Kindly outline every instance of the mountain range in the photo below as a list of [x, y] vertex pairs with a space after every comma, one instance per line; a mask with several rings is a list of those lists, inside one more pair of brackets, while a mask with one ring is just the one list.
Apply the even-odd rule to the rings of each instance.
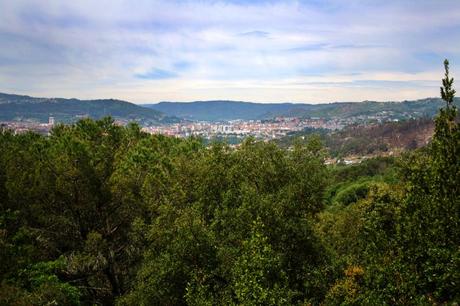
[[[269, 119], [279, 116], [307, 118], [315, 117], [329, 119], [335, 117], [346, 118], [358, 116], [371, 116], [383, 112], [391, 112], [394, 119], [403, 119], [409, 117], [417, 118], [420, 117], [433, 117], [444, 104], [440, 98], [427, 98], [418, 100], [397, 102], [378, 102], [374, 101], [352, 102], [340, 102], [324, 104], [284, 103], [256, 103], [237, 101], [227, 101], [223, 100], [209, 101], [183, 102], [162, 102], [155, 104], [145, 104], [144, 106], [164, 113], [167, 115], [192, 120], [215, 121], [224, 121], [240, 119], [250, 120], [251, 119]], [[456, 98], [454, 103], [460, 107], [460, 99]]]
[[86, 100], [57, 98], [39, 98], [22, 95], [0, 93], [0, 121], [18, 121], [31, 120], [41, 122], [47, 122], [50, 116], [54, 117], [56, 122], [70, 123], [84, 117], [88, 117], [96, 119], [106, 116], [111, 116], [115, 119], [129, 121], [136, 121], [142, 124], [158, 124], [175, 122], [179, 121], [179, 119], [150, 108], [143, 107], [129, 102], [112, 99]]
[[[70, 123], [84, 117], [88, 117], [96, 119], [106, 116], [111, 116], [116, 119], [127, 121], [136, 121], [143, 125], [154, 125], [178, 122], [182, 119], [188, 120], [211, 121], [225, 121], [241, 119], [246, 120], [257, 120], [270, 119], [280, 116], [308, 118], [322, 118], [326, 119], [337, 118], [342, 119], [361, 116], [374, 116], [378, 114], [388, 114], [393, 119], [405, 119], [410, 118], [433, 117], [444, 104], [440, 98], [429, 98], [411, 101], [393, 102], [377, 102], [373, 101], [353, 102], [340, 102], [325, 104], [288, 103], [258, 103], [222, 100], [187, 102], [162, 102], [155, 104], [147, 104], [139, 105], [125, 101], [112, 99], [85, 100], [57, 98], [39, 98], [22, 95], [0, 93], [0, 121], [30, 121], [47, 122], [50, 116], [54, 117], [56, 122]], [[455, 104], [460, 108], [460, 98], [455, 98]]]
[[246, 120], [257, 119], [265, 119], [273, 117], [269, 114], [282, 114], [297, 107], [297, 104], [287, 103], [257, 103], [238, 101], [214, 100], [212, 101], [180, 102], [161, 102], [157, 104], [144, 104], [143, 106], [160, 111], [166, 114], [173, 114], [178, 117], [190, 120], [217, 121], [224, 121], [240, 119]]

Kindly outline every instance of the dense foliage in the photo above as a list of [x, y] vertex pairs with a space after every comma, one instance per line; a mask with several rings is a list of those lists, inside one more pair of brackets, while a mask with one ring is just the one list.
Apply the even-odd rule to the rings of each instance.
[[356, 165], [325, 166], [326, 153], [317, 137], [298, 143], [290, 150], [249, 138], [237, 150], [219, 142], [208, 146], [196, 138], [179, 139], [143, 133], [137, 125], [117, 126], [110, 117], [96, 121], [85, 119], [73, 125], [55, 127], [49, 137], [32, 134], [13, 135], [9, 130], [0, 132], [0, 305], [337, 305], [434, 305], [460, 302], [460, 129], [453, 100], [454, 93], [447, 62], [442, 97], [447, 102], [435, 121], [435, 134], [430, 145], [400, 158], [375, 158]]

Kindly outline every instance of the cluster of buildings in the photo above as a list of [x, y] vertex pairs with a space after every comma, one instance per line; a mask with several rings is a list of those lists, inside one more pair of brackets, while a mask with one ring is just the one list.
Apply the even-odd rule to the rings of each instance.
[[18, 134], [25, 133], [30, 131], [38, 133], [44, 135], [49, 135], [50, 130], [54, 126], [55, 122], [55, 118], [50, 116], [47, 123], [41, 123], [33, 121], [12, 121], [0, 122], [0, 130], [5, 129], [13, 131], [13, 133]]
[[[265, 140], [281, 138], [291, 132], [301, 131], [307, 128], [335, 130], [339, 130], [348, 125], [355, 124], [363, 124], [374, 122], [397, 121], [394, 113], [385, 111], [372, 115], [362, 115], [345, 118], [341, 117], [333, 117], [328, 119], [316, 117], [307, 118], [289, 117], [278, 117], [268, 120], [236, 120], [221, 122], [193, 121], [186, 121], [165, 125], [158, 125], [146, 126], [142, 129], [146, 132], [154, 134], [160, 134], [177, 137], [181, 137], [198, 136], [207, 139], [212, 139], [218, 137], [230, 137], [243, 138], [250, 136]], [[48, 123], [41, 123], [30, 121], [20, 121], [0, 122], [0, 127], [12, 130], [16, 133], [22, 133], [28, 131], [33, 131], [42, 134], [47, 135], [55, 123], [54, 117], [49, 117]], [[125, 125], [129, 122], [125, 120], [116, 120], [114, 124], [121, 125]], [[408, 119], [413, 116], [410, 114], [397, 114], [401, 116], [407, 115]]]
[[272, 120], [235, 120], [223, 122], [189, 122], [177, 123], [169, 125], [159, 126], [150, 126], [143, 128], [144, 131], [154, 134], [160, 134], [178, 137], [200, 136], [206, 139], [210, 139], [216, 137], [221, 137], [232, 136], [240, 138], [251, 136], [262, 139], [275, 139], [285, 136], [290, 132], [300, 131], [306, 128], [321, 128], [334, 130], [344, 128], [339, 120], [328, 120], [317, 118], [302, 119], [294, 117], [278, 117]]
[[380, 123], [390, 121], [397, 121], [401, 119], [412, 119], [414, 114], [408, 113], [395, 113], [391, 111], [382, 111], [371, 115], [360, 115], [348, 117], [342, 117], [338, 116], [330, 118], [325, 118], [313, 117], [309, 118], [287, 117], [279, 117], [269, 120], [236, 120], [221, 122], [217, 122], [197, 121], [193, 122], [187, 121], [168, 125], [144, 127], [144, 131], [154, 134], [160, 134], [177, 137], [181, 137], [198, 136], [207, 139], [211, 139], [217, 137], [231, 137], [242, 138], [250, 136], [266, 140], [280, 138], [291, 132], [301, 131], [307, 128], [335, 130], [339, 130], [349, 125], [358, 124]]

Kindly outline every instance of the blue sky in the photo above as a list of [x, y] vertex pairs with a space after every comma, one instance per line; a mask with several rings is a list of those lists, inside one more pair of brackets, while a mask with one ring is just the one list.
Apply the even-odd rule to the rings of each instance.
[[225, 99], [261, 102], [319, 102], [377, 100], [381, 101], [413, 99], [439, 95], [443, 58], [450, 58], [453, 77], [460, 75], [460, 0], [399, 0], [251, 1], [247, 0], [207, 1], [166, 0], [161, 1], [84, 0], [80, 1], [0, 0], [0, 91], [37, 96], [89, 98], [117, 98], [139, 103], [166, 101], [183, 101]]

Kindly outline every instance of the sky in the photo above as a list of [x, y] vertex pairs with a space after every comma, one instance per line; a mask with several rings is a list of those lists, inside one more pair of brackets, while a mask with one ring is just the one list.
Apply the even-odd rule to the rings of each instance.
[[168, 0], [164, 1], [144, 0], [73, 0], [0, 0], [0, 92], [23, 94], [44, 97], [58, 97], [87, 99], [104, 98], [116, 98], [138, 103], [153, 103], [161, 101], [185, 101], [221, 99], [260, 102], [293, 102], [322, 103], [338, 101], [396, 101], [439, 96], [440, 81], [443, 75], [442, 61], [447, 57], [451, 63], [451, 75], [460, 77], [460, 0], [342, 0], [276, 1], [248, 0], [204, 1]]

